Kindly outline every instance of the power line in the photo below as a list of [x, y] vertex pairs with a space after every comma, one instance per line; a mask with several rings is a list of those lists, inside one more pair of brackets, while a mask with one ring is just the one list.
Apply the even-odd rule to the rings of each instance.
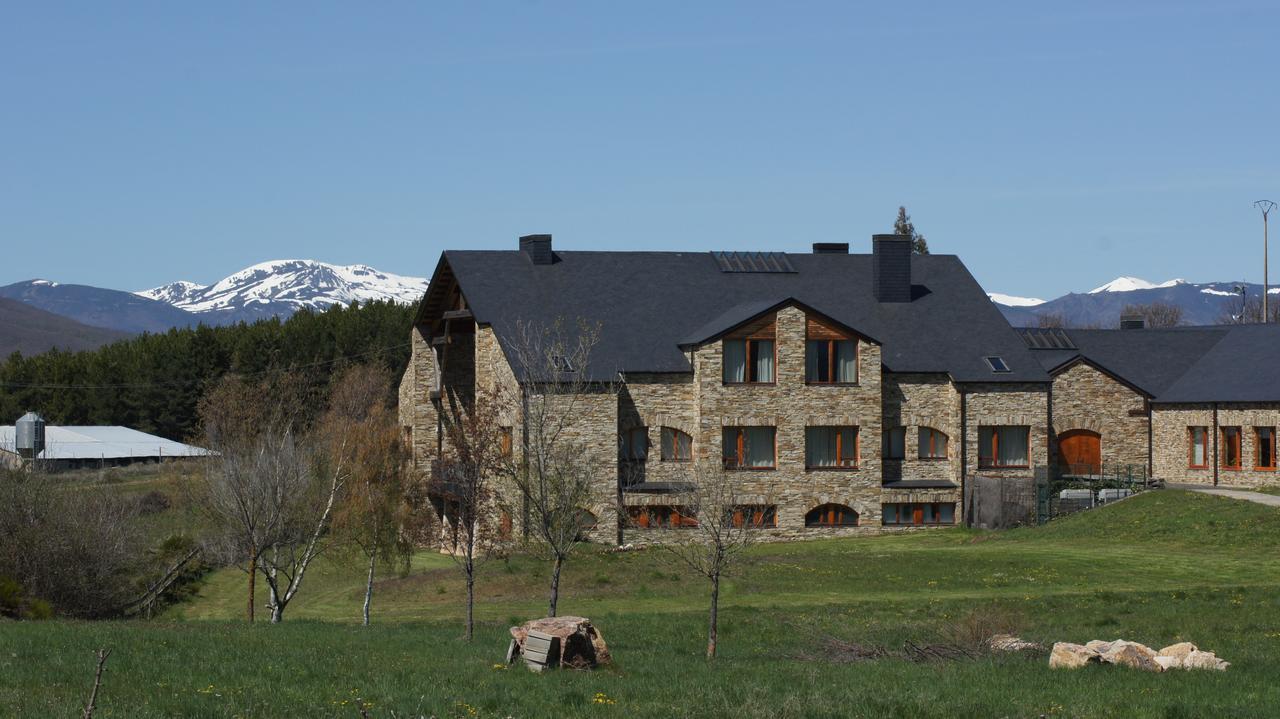
[[[129, 383], [101, 384], [97, 385], [87, 384], [54, 384], [14, 382], [0, 379], [0, 387], [19, 389], [133, 389], [175, 387], [186, 387], [203, 381], [203, 379], [176, 380], [164, 382]], [[285, 370], [302, 370], [331, 365], [373, 355], [377, 355], [411, 346], [411, 341], [323, 361], [272, 369], [249, 373], [236, 373], [238, 377], [251, 378], [266, 376]]]

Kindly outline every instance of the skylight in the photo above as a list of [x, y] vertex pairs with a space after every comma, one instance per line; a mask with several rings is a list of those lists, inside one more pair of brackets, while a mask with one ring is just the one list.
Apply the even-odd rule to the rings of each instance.
[[984, 358], [993, 372], [1000, 373], [1007, 373], [1012, 371], [1002, 357], [996, 356], [988, 356]]
[[785, 253], [781, 252], [711, 252], [722, 272], [735, 273], [792, 273], [796, 272]]

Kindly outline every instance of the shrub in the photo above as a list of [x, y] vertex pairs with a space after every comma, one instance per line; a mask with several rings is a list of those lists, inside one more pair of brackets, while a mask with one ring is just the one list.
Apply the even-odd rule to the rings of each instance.
[[169, 497], [165, 494], [156, 490], [151, 490], [138, 499], [138, 511], [140, 515], [146, 516], [160, 513], [170, 508], [172, 503]]
[[1025, 617], [1019, 611], [993, 604], [973, 609], [945, 625], [941, 632], [943, 639], [950, 644], [967, 649], [981, 650], [986, 648], [989, 640], [994, 636], [1001, 634], [1018, 635], [1025, 626]]

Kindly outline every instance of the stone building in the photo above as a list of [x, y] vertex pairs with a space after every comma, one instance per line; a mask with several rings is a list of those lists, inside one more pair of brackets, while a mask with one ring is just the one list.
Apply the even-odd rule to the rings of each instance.
[[[570, 431], [594, 472], [595, 497], [581, 509], [592, 534], [612, 541], [623, 524], [631, 531], [686, 522], [675, 494], [695, 466], [711, 464], [737, 481], [744, 497], [743, 514], [754, 516], [773, 537], [809, 537], [962, 522], [964, 487], [973, 476], [1032, 478], [1039, 467], [1094, 474], [1105, 465], [1137, 466], [1170, 480], [1235, 483], [1266, 481], [1264, 464], [1221, 472], [1188, 467], [1192, 427], [1218, 438], [1227, 426], [1235, 455], [1274, 460], [1280, 338], [1271, 327], [1170, 330], [1058, 331], [1012, 329], [956, 256], [912, 254], [908, 237], [874, 235], [871, 254], [851, 254], [847, 244], [815, 244], [812, 253], [599, 252], [554, 250], [550, 235], [532, 235], [511, 251], [446, 251], [441, 257], [412, 329], [413, 356], [400, 387], [401, 418], [423, 471], [438, 471], [450, 451], [440, 424], [442, 404], [498, 394], [528, 398], [546, 390], [517, 360], [517, 345], [532, 327], [597, 327], [599, 336], [586, 365], [557, 368], [592, 390], [576, 398]], [[1228, 385], [1203, 366], [1231, 338], [1230, 346], [1253, 353], [1249, 366], [1270, 388]], [[504, 416], [513, 454], [518, 457], [529, 439], [516, 402]], [[1220, 443], [1214, 443], [1205, 467], [1217, 467]]]

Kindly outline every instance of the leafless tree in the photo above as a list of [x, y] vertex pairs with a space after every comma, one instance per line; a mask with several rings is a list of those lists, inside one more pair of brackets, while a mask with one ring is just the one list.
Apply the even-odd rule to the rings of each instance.
[[1180, 306], [1164, 302], [1154, 302], [1147, 304], [1135, 304], [1124, 306], [1120, 316], [1131, 315], [1140, 315], [1144, 320], [1145, 326], [1151, 328], [1167, 328], [1179, 326], [1183, 323], [1183, 310]]
[[722, 578], [742, 562], [746, 551], [758, 538], [762, 529], [775, 524], [774, 507], [767, 499], [745, 495], [735, 474], [707, 460], [700, 460], [689, 467], [683, 489], [672, 498], [684, 521], [672, 521], [680, 527], [669, 529], [659, 545], [687, 569], [710, 582], [710, 598], [706, 655], [709, 660], [716, 657], [718, 634], [718, 608]]
[[1060, 313], [1045, 313], [1036, 315], [1037, 327], [1044, 329], [1051, 328], [1066, 328], [1068, 324], [1064, 315]]
[[[1254, 324], [1263, 322], [1262, 302], [1260, 296], [1253, 296], [1249, 297], [1234, 297], [1225, 302], [1226, 306], [1217, 320], [1217, 324]], [[1280, 297], [1268, 302], [1268, 322], [1273, 323], [1280, 322]]]
[[355, 552], [366, 564], [366, 584], [362, 609], [362, 624], [369, 626], [377, 562], [393, 565], [406, 572], [412, 551], [407, 523], [412, 521], [406, 497], [413, 473], [409, 450], [399, 430], [394, 412], [387, 402], [391, 380], [385, 369], [371, 365], [358, 365], [344, 372], [337, 381], [326, 422], [322, 424], [322, 445], [331, 455], [330, 463], [349, 466], [350, 474], [335, 510], [332, 530], [336, 540]]
[[511, 477], [528, 531], [547, 554], [552, 566], [548, 615], [556, 616], [562, 569], [591, 520], [587, 508], [607, 474], [610, 488], [616, 481], [616, 445], [612, 434], [604, 445], [593, 446], [585, 439], [590, 434], [580, 425], [593, 408], [604, 408], [615, 417], [617, 402], [616, 372], [603, 373], [592, 367], [593, 352], [600, 339], [600, 326], [581, 321], [571, 326], [561, 320], [547, 326], [521, 322], [513, 342], [506, 348], [515, 371], [522, 377], [520, 411], [523, 432], [519, 462], [513, 465]]
[[464, 576], [466, 587], [465, 639], [471, 641], [474, 634], [474, 592], [477, 573], [482, 563], [499, 549], [503, 541], [510, 539], [511, 514], [501, 505], [495, 482], [514, 473], [511, 417], [513, 410], [510, 399], [500, 387], [479, 386], [473, 396], [463, 397], [452, 395], [442, 398], [440, 415], [450, 454], [438, 463], [431, 481], [431, 493], [440, 503], [442, 514], [451, 527], [447, 549]]

